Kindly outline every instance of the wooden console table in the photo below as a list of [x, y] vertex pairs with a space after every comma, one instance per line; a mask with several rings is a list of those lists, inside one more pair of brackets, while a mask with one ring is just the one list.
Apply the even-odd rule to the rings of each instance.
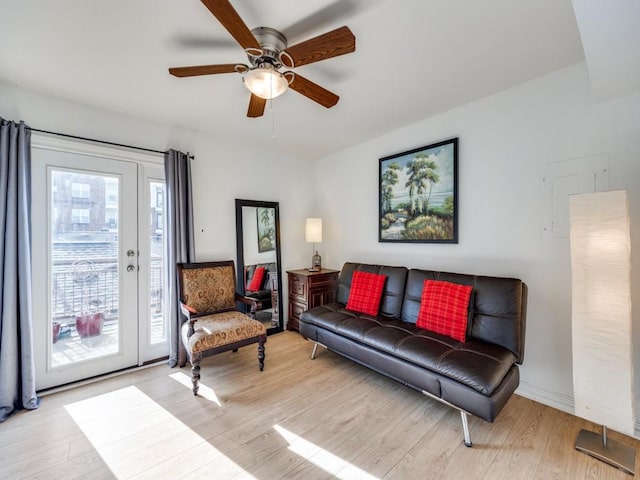
[[335, 270], [322, 268], [320, 272], [310, 272], [305, 269], [287, 271], [288, 277], [288, 315], [287, 330], [299, 331], [299, 317], [301, 313], [308, 309], [328, 303], [335, 302], [337, 289], [339, 271]]

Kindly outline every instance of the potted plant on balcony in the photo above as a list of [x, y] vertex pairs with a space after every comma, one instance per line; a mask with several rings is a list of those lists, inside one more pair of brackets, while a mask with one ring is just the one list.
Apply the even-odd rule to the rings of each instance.
[[81, 309], [81, 313], [76, 316], [76, 331], [81, 338], [96, 336], [101, 334], [104, 323], [104, 313], [94, 310], [102, 303], [97, 299], [88, 301], [90, 284], [96, 281], [98, 276], [96, 272], [94, 263], [89, 260], [78, 260], [72, 264], [72, 273], [74, 282], [81, 284], [82, 288]]
[[71, 333], [71, 329], [70, 329], [69, 325], [56, 320], [52, 321], [52, 325], [53, 333], [52, 331], [53, 344], [57, 343], [58, 340], [70, 337]]
[[52, 324], [52, 343], [56, 343], [58, 341], [61, 329], [62, 323], [59, 321], [53, 321]]

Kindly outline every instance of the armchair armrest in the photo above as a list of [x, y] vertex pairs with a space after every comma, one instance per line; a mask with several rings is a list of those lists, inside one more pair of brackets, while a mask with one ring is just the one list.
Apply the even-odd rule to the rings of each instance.
[[193, 309], [187, 305], [182, 302], [180, 302], [180, 309], [181, 313], [185, 320], [190, 320], [192, 312]]
[[187, 304], [182, 304], [186, 310], [192, 314], [196, 314], [198, 313], [196, 309]]
[[262, 309], [262, 302], [254, 298], [241, 296], [240, 294], [236, 293], [235, 299], [239, 302], [250, 306], [250, 317], [255, 319], [255, 315], [256, 311]]
[[193, 326], [197, 318], [197, 311], [192, 307], [180, 301], [180, 306], [181, 312], [185, 318], [185, 321], [189, 321], [189, 327], [187, 335], [189, 338], [194, 332], [194, 328]]

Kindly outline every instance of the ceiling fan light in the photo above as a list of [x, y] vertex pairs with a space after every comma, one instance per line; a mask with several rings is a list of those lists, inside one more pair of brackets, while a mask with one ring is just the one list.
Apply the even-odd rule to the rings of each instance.
[[243, 76], [243, 81], [246, 87], [255, 95], [264, 99], [271, 99], [277, 97], [285, 92], [288, 87], [288, 82], [282, 74], [273, 68], [265, 67], [260, 67], [249, 71]]

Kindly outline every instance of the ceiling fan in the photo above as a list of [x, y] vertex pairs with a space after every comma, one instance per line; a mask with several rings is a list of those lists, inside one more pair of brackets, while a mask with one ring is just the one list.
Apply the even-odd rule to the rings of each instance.
[[204, 4], [245, 51], [250, 64], [228, 64], [206, 65], [169, 68], [169, 73], [177, 77], [183, 77], [227, 73], [243, 73], [243, 82], [251, 92], [247, 117], [258, 117], [263, 116], [267, 100], [282, 94], [289, 88], [328, 108], [332, 107], [338, 102], [339, 96], [296, 73], [290, 70], [282, 72], [283, 68], [293, 68], [350, 53], [355, 52], [355, 37], [348, 27], [344, 26], [289, 47], [285, 36], [277, 30], [266, 27], [258, 27], [250, 30], [228, 0], [200, 0]]

